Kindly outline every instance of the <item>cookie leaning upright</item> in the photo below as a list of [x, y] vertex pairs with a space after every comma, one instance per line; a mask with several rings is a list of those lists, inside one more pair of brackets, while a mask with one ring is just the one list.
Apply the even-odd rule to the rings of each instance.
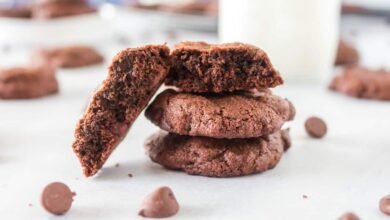
[[75, 132], [75, 140], [73, 144], [73, 149], [81, 163], [85, 176], [92, 176], [98, 172], [113, 151], [126, 135], [130, 127], [138, 116], [146, 106], [153, 95], [161, 85], [165, 79], [170, 67], [170, 63], [169, 48], [164, 45], [151, 45], [139, 48], [131, 48], [123, 50], [115, 56], [109, 69], [108, 77], [103, 82], [93, 96], [84, 115], [77, 125]]

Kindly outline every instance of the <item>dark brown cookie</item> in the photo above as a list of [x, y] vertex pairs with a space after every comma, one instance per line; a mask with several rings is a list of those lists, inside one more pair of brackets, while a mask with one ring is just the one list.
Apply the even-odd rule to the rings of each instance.
[[84, 1], [78, 0], [76, 1], [42, 1], [34, 5], [32, 12], [32, 16], [37, 19], [49, 19], [70, 16], [86, 14], [96, 12], [96, 8], [93, 7], [89, 5], [87, 1]]
[[274, 87], [284, 83], [278, 71], [275, 70], [267, 55], [263, 50], [251, 45], [239, 43], [234, 43], [215, 45], [211, 45], [204, 42], [183, 42], [176, 45], [175, 49], [172, 53], [173, 63], [169, 76], [168, 76], [165, 84], [175, 86], [186, 92], [199, 92], [197, 93], [210, 92], [219, 93], [227, 91], [230, 92], [240, 90], [260, 89]]
[[149, 106], [145, 112], [146, 117], [163, 130], [181, 135], [202, 136], [217, 138], [226, 138], [230, 139], [237, 138], [247, 138], [258, 137], [276, 132], [281, 128], [285, 121], [292, 119], [292, 112], [288, 101], [279, 97], [268, 94], [257, 95], [243, 94], [201, 94], [179, 93], [173, 90], [166, 90], [157, 96], [157, 97]]
[[31, 18], [32, 14], [31, 9], [31, 7], [27, 6], [20, 6], [18, 7], [6, 8], [0, 7], [0, 17], [21, 18]]
[[49, 63], [57, 67], [70, 68], [80, 67], [92, 65], [102, 63], [104, 60], [103, 56], [98, 52], [95, 48], [87, 46], [76, 45], [74, 46], [60, 47], [58, 48], [42, 49], [35, 52], [32, 56], [32, 61], [36, 63], [42, 64]]
[[0, 99], [26, 99], [37, 98], [57, 93], [59, 89], [58, 83], [55, 74], [55, 69], [51, 67], [47, 66], [39, 66], [34, 67], [20, 67], [8, 69], [4, 69], [0, 70]]
[[83, 168], [85, 176], [92, 176], [100, 169], [113, 151], [126, 135], [128, 130], [138, 116], [146, 106], [156, 91], [163, 82], [169, 70], [170, 61], [169, 54], [169, 48], [164, 45], [151, 45], [139, 48], [132, 48], [126, 49], [116, 55], [110, 67], [108, 76], [93, 96], [84, 115], [77, 125], [75, 132], [75, 141], [73, 144], [73, 148], [79, 159]]
[[161, 131], [154, 135], [146, 142], [145, 147], [148, 154], [153, 161], [169, 169], [184, 170], [187, 174], [215, 177], [229, 177], [247, 175], [262, 172], [271, 169], [277, 165], [284, 151], [284, 142], [279, 132], [264, 137], [248, 139], [216, 139], [204, 137], [196, 137], [182, 136], [175, 134]]
[[359, 54], [357, 50], [350, 44], [344, 40], [340, 40], [337, 53], [335, 65], [350, 65], [357, 64], [359, 61]]
[[330, 84], [329, 89], [337, 91], [343, 93], [347, 95], [362, 98], [384, 100], [390, 100], [390, 72], [383, 70], [371, 70], [357, 66], [353, 67], [346, 67], [341, 74], [335, 76]]

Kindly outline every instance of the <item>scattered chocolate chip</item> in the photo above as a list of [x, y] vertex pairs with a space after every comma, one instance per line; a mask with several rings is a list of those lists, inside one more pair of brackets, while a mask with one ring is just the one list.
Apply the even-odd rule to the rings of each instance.
[[141, 206], [141, 208], [138, 214], [141, 216], [145, 217], [156, 218], [162, 218], [171, 216], [175, 215], [178, 211], [179, 209], [179, 205], [173, 193], [170, 188], [166, 187], [160, 187], [147, 196], [144, 200]]
[[286, 151], [291, 147], [292, 143], [291, 138], [289, 132], [290, 132], [290, 128], [285, 129], [281, 130], [282, 142], [283, 140], [284, 147], [284, 151]]
[[355, 214], [350, 212], [348, 212], [344, 214], [338, 219], [341, 220], [357, 220], [361, 219]]
[[390, 195], [386, 195], [388, 196], [383, 197], [380, 201], [379, 207], [382, 213], [383, 212], [385, 214], [390, 216]]
[[305, 123], [305, 128], [307, 132], [311, 137], [316, 138], [322, 138], [327, 132], [327, 127], [325, 123], [321, 118], [315, 117], [311, 117], [307, 119]]
[[45, 187], [42, 193], [41, 198], [41, 203], [44, 209], [49, 212], [56, 215], [62, 215], [66, 213], [71, 207], [75, 193], [70, 190], [68, 186], [62, 183], [58, 182], [53, 182]]
[[132, 177], [134, 176], [130, 173], [128, 173], [128, 177]]

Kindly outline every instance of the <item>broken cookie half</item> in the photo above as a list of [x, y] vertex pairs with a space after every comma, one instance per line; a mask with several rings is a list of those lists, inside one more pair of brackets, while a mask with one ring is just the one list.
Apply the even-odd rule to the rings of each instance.
[[83, 116], [76, 126], [75, 135], [75, 140], [73, 144], [73, 149], [81, 163], [85, 177], [92, 176], [98, 172], [113, 151], [126, 135], [129, 129], [135, 120], [147, 105], [154, 94], [164, 81], [169, 71], [170, 65], [170, 53], [169, 48], [165, 45], [150, 45], [138, 48], [129, 48], [122, 51], [115, 56], [109, 69], [108, 76], [94, 94]]

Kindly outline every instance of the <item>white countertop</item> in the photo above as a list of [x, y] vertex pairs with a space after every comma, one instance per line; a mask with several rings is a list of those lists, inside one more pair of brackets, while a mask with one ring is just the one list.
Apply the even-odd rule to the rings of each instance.
[[[328, 91], [325, 85], [296, 85], [288, 82], [283, 87], [276, 89], [275, 93], [288, 98], [295, 104], [298, 113], [295, 121], [291, 123], [293, 146], [284, 156], [276, 168], [262, 174], [236, 178], [211, 178], [187, 175], [181, 172], [168, 171], [153, 163], [144, 155], [143, 146], [144, 139], [158, 129], [141, 115], [134, 125], [126, 138], [112, 155], [98, 176], [91, 178], [84, 178], [78, 161], [71, 149], [74, 127], [81, 115], [92, 92], [105, 77], [106, 71], [104, 65], [71, 71], [60, 71], [59, 76], [61, 90], [58, 95], [37, 100], [23, 101], [0, 101], [0, 219], [69, 219], [73, 220], [86, 219], [141, 219], [137, 214], [142, 199], [156, 187], [164, 185], [172, 188], [181, 206], [179, 213], [173, 219], [336, 219], [346, 211], [354, 211], [363, 219], [389, 219], [378, 210], [378, 202], [381, 197], [390, 193], [390, 135], [389, 131], [390, 119], [390, 103], [353, 99]], [[44, 186], [53, 181], [62, 181], [77, 193], [72, 209], [64, 216], [60, 217], [51, 216], [42, 209], [39, 202], [41, 192]], [[321, 116], [328, 124], [329, 132], [323, 140], [315, 140], [307, 137], [303, 128], [304, 119], [313, 115]], [[215, 40], [215, 36], [190, 35], [184, 38]], [[110, 48], [106, 54], [110, 57], [118, 48]], [[4, 56], [0, 64], [5, 64], [8, 57]], [[129, 178], [127, 173], [132, 173], [135, 177]], [[119, 168], [114, 167], [116, 163], [120, 164]]]

